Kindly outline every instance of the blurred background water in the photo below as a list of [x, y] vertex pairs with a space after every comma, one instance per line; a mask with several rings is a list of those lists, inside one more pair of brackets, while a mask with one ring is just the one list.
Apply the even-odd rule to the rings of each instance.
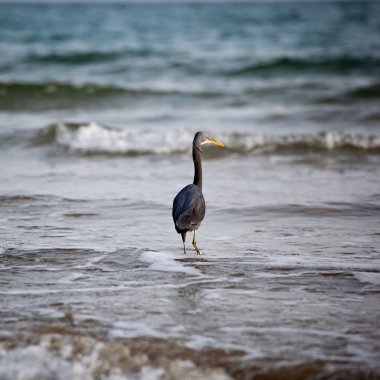
[[[380, 220], [380, 107], [380, 3], [354, 2], [187, 4], [0, 4], [0, 379], [50, 379], [252, 379], [296, 378], [303, 379], [374, 379], [380, 377]], [[206, 254], [200, 259], [189, 249], [186, 257], [171, 220], [171, 204], [176, 193], [192, 180], [191, 144], [195, 131], [204, 130], [227, 145], [225, 149], [210, 149], [204, 152], [204, 190], [208, 214], [198, 233], [198, 245]]]

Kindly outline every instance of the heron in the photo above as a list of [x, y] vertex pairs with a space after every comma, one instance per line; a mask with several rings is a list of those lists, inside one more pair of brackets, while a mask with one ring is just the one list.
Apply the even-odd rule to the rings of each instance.
[[198, 249], [195, 238], [195, 232], [199, 227], [205, 215], [206, 207], [205, 201], [202, 192], [202, 145], [207, 144], [212, 144], [220, 147], [224, 147], [224, 144], [209, 137], [206, 133], [200, 131], [195, 134], [192, 147], [192, 154], [194, 165], [194, 178], [193, 183], [186, 186], [175, 196], [173, 203], [172, 216], [177, 233], [181, 234], [184, 252], [186, 255], [186, 236], [187, 232], [192, 231], [194, 232], [192, 244], [198, 255], [202, 255], [202, 252]]

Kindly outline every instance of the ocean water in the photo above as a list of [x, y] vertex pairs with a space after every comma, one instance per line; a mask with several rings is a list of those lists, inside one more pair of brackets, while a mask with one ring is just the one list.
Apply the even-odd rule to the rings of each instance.
[[[334, 3], [170, 4], [0, 4], [0, 379], [137, 379], [141, 380], [186, 379], [380, 379], [380, 2]], [[181, 238], [175, 231], [171, 216], [172, 200], [179, 190], [194, 179], [190, 148], [195, 131], [203, 130], [226, 144], [225, 148], [206, 148], [203, 155], [204, 193], [207, 206], [206, 217], [197, 234], [197, 241], [205, 256], [196, 256], [188, 236], [188, 254], [183, 254]]]

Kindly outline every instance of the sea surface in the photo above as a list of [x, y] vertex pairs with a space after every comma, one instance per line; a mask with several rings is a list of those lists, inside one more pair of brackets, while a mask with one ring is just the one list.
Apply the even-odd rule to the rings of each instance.
[[[0, 4], [0, 380], [130, 379], [135, 380], [380, 379], [380, 2], [361, 2], [214, 4]], [[203, 130], [227, 146], [203, 149], [203, 190], [207, 205], [206, 217], [196, 235], [203, 257], [195, 255], [188, 235], [186, 256], [171, 217], [172, 200], [178, 191], [193, 180], [191, 145], [195, 131]]]

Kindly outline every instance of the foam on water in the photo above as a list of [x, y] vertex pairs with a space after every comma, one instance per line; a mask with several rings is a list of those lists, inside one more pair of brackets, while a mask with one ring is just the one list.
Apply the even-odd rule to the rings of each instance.
[[198, 270], [188, 265], [185, 265], [178, 261], [179, 258], [184, 258], [170, 252], [158, 251], [145, 251], [140, 255], [139, 260], [147, 263], [150, 265], [150, 269], [155, 271], [172, 272], [184, 273], [193, 276], [202, 276], [202, 273]]
[[79, 272], [73, 272], [68, 275], [60, 279], [58, 282], [62, 284], [69, 284], [74, 282], [78, 280], [86, 277], [83, 273]]
[[[0, 295], [16, 296], [35, 295], [41, 295], [71, 293], [69, 294], [76, 293], [85, 293], [108, 292], [113, 292], [118, 291], [127, 290], [131, 289], [131, 286], [112, 286], [110, 287], [100, 287], [78, 288], [52, 289], [20, 289], [16, 290], [0, 291]], [[131, 283], [132, 285], [136, 283]]]
[[64, 312], [58, 311], [52, 308], [41, 308], [39, 307], [32, 310], [34, 314], [39, 316], [42, 317], [52, 319], [60, 319], [65, 317], [66, 315]]
[[[21, 379], [25, 380], [46, 379], [64, 380], [68, 379], [77, 380], [90, 380], [96, 378], [101, 378], [107, 380], [119, 380], [132, 378], [138, 380], [161, 380], [165, 378], [184, 379], [231, 380], [224, 370], [219, 368], [205, 368], [198, 366], [188, 358], [175, 358], [171, 360], [151, 360], [136, 344], [133, 350], [123, 343], [108, 341], [98, 341], [85, 337], [79, 337], [52, 335], [43, 335], [37, 342], [28, 346], [11, 349], [5, 346], [0, 346], [1, 355], [0, 360], [0, 378], [6, 380]], [[160, 346], [158, 346], [154, 356], [159, 359], [164, 353], [160, 351]]]
[[157, 331], [142, 323], [130, 322], [126, 322], [120, 321], [114, 323], [111, 330], [109, 332], [108, 336], [111, 338], [125, 338], [146, 337], [164, 337], [164, 334]]
[[56, 142], [60, 145], [74, 151], [85, 153], [102, 153], [125, 154], [165, 154], [187, 150], [191, 144], [192, 138], [192, 134], [183, 130], [168, 130], [163, 133], [159, 131], [147, 130], [140, 131], [130, 130], [118, 130], [105, 127], [94, 122], [81, 125], [76, 128], [71, 128], [65, 124], [59, 124], [57, 127]]
[[222, 135], [221, 138], [230, 149], [240, 152], [257, 152], [289, 150], [298, 151], [317, 150], [326, 150], [328, 151], [346, 149], [367, 150], [376, 150], [380, 149], [380, 136], [376, 135], [361, 135], [342, 132], [328, 131], [314, 134], [267, 135], [261, 134], [240, 134]]
[[[39, 132], [36, 142], [43, 143], [55, 143], [71, 151], [86, 154], [101, 154], [144, 155], [148, 154], [163, 155], [188, 152], [190, 150], [194, 131], [189, 129], [146, 129], [142, 130], [132, 129], [117, 129], [106, 127], [95, 122], [80, 124], [70, 124], [60, 123]], [[258, 154], [275, 153], [321, 151], [359, 151], [376, 153], [380, 151], [380, 135], [373, 135], [355, 134], [347, 132], [325, 131], [326, 132], [279, 135], [275, 134], [243, 133], [234, 132], [226, 133], [220, 133], [215, 137], [224, 143], [227, 149], [223, 150], [223, 154], [230, 152], [242, 154]]]
[[374, 285], [376, 286], [380, 286], [380, 273], [376, 272], [353, 272], [354, 277], [361, 282]]

